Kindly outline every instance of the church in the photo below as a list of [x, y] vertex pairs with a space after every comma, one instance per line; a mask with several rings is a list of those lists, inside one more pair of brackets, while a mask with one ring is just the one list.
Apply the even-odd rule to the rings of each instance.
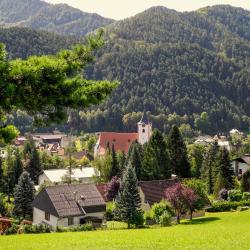
[[104, 132], [100, 133], [99, 138], [96, 144], [94, 152], [95, 156], [96, 157], [105, 155], [107, 146], [109, 144], [111, 148], [113, 144], [114, 145], [115, 151], [118, 152], [118, 151], [123, 152], [126, 154], [128, 153], [130, 147], [133, 142], [137, 141], [142, 145], [148, 142], [152, 134], [152, 123], [150, 123], [145, 112], [144, 112], [142, 117], [141, 120], [137, 123], [137, 127], [138, 127], [137, 133], [124, 133], [108, 132]]

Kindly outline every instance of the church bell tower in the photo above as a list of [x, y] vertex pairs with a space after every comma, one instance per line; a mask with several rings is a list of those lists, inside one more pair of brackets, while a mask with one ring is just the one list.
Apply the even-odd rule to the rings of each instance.
[[142, 145], [143, 145], [148, 142], [152, 134], [152, 123], [149, 122], [146, 112], [144, 112], [140, 121], [137, 123], [138, 127], [138, 142]]

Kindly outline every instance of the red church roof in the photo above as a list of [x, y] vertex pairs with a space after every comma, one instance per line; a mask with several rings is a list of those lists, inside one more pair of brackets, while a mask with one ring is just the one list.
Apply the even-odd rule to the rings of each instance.
[[114, 145], [115, 151], [119, 151], [123, 152], [127, 154], [131, 145], [134, 141], [138, 140], [138, 133], [122, 133], [108, 132], [104, 132], [100, 134], [100, 135], [98, 143], [99, 145], [97, 151], [99, 156], [100, 155], [104, 155], [106, 150], [107, 145], [109, 142], [110, 148], [111, 148], [114, 143]]

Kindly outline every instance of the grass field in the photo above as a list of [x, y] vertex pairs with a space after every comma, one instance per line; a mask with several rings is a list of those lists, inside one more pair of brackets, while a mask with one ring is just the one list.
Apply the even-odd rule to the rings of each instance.
[[0, 236], [0, 250], [6, 250], [67, 250], [96, 249], [94, 250], [105, 249], [130, 249], [151, 249], [155, 250], [162, 249], [193, 249], [197, 250], [202, 249], [206, 250], [213, 249], [238, 250], [250, 249], [250, 210], [243, 212], [219, 213], [207, 214], [206, 218], [196, 219], [191, 223], [185, 220], [181, 225], [165, 228], [130, 230], [113, 230], [73, 233], [57, 233], [34, 235]]

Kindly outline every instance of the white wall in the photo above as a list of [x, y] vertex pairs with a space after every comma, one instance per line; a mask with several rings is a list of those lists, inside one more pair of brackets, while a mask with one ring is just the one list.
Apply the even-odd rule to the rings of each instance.
[[148, 142], [152, 134], [152, 125], [150, 124], [138, 123], [138, 142], [143, 145]]
[[45, 220], [45, 212], [37, 208], [33, 208], [33, 224], [38, 224], [45, 223], [49, 225], [54, 229], [57, 227], [58, 223], [58, 218], [50, 214], [50, 221]]
[[[248, 169], [249, 171], [250, 167], [248, 164], [239, 162], [238, 165], [239, 171], [240, 173], [240, 168], [242, 170], [242, 174], [244, 174]], [[236, 161], [233, 161], [232, 164], [233, 170], [234, 168], [234, 173], [236, 173]]]

